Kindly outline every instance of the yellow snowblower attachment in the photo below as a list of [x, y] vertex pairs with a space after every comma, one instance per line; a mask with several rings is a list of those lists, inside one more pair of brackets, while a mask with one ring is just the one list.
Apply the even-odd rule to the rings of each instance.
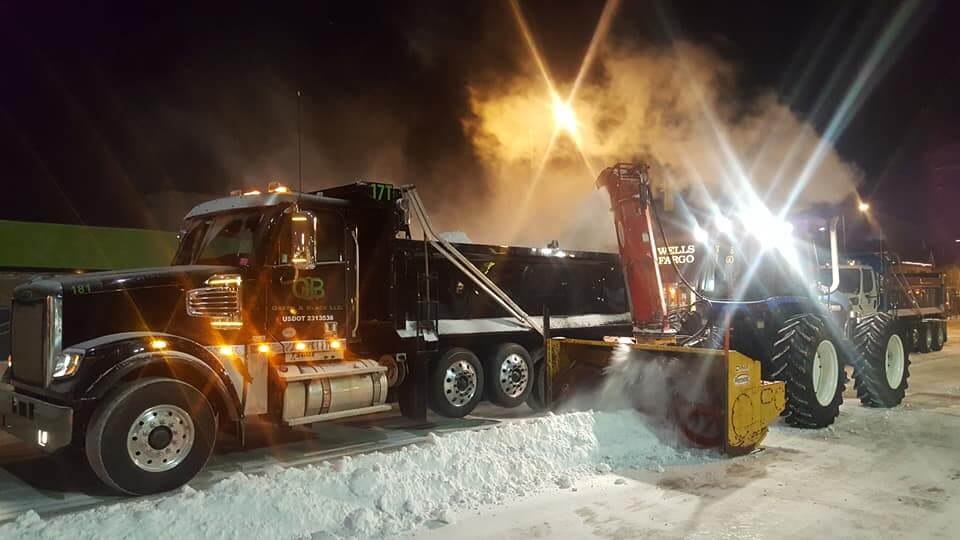
[[616, 408], [633, 407], [650, 418], [652, 427], [664, 438], [675, 444], [716, 449], [728, 455], [742, 455], [755, 449], [766, 436], [769, 424], [784, 410], [785, 398], [784, 383], [762, 381], [760, 363], [735, 351], [701, 349], [664, 345], [630, 344], [561, 338], [546, 340], [545, 400], [551, 408]]

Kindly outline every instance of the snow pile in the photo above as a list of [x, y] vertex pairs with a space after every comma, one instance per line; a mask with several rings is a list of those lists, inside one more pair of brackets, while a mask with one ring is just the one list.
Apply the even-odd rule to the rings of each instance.
[[0, 527], [0, 538], [254, 538], [355, 537], [392, 536], [432, 520], [447, 524], [455, 521], [455, 512], [508, 501], [545, 488], [571, 488], [578, 479], [619, 469], [706, 461], [709, 453], [678, 450], [661, 444], [636, 412], [573, 412], [500, 425], [489, 429], [429, 437], [427, 442], [386, 454], [375, 453], [299, 468], [276, 468], [256, 477], [238, 473], [201, 492], [188, 487], [172, 495], [121, 503], [43, 520], [31, 511]]

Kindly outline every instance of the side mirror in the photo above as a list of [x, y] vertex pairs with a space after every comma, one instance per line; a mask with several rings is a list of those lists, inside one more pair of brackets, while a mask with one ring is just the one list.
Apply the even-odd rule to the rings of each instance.
[[305, 270], [314, 268], [316, 264], [317, 222], [316, 216], [312, 213], [307, 211], [295, 211], [290, 214], [291, 249], [290, 260], [294, 268]]

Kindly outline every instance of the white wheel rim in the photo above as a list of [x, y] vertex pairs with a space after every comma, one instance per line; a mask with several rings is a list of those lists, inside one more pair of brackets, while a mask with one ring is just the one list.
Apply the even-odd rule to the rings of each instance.
[[195, 430], [193, 422], [189, 414], [177, 406], [167, 404], [151, 407], [141, 413], [134, 421], [128, 432], [127, 439], [128, 456], [137, 467], [147, 472], [165, 472], [178, 466], [189, 454], [194, 442]]
[[896, 334], [892, 334], [887, 343], [885, 355], [885, 374], [888, 385], [891, 389], [896, 389], [900, 387], [903, 378], [905, 361], [904, 348], [901, 338]]
[[516, 398], [524, 392], [528, 383], [529, 375], [526, 362], [519, 354], [509, 354], [501, 363], [498, 382], [500, 387], [504, 394], [511, 398]]
[[449, 403], [457, 407], [465, 406], [473, 398], [477, 391], [477, 374], [472, 365], [468, 362], [460, 360], [454, 363], [446, 369], [444, 381], [444, 393]]
[[827, 406], [833, 402], [839, 378], [839, 363], [837, 351], [832, 342], [824, 339], [817, 347], [813, 362], [812, 376], [814, 393], [818, 402], [821, 406]]

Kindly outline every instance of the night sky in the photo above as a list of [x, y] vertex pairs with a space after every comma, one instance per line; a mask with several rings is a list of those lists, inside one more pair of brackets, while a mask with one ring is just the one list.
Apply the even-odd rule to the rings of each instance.
[[[434, 202], [463, 190], [446, 172], [467, 178], [479, 164], [461, 123], [470, 116], [467, 84], [508, 77], [529, 60], [507, 2], [207, 3], [63, 2], [2, 2], [0, 9], [0, 170], [5, 188], [0, 218], [150, 228], [164, 221], [152, 213], [151, 196], [174, 191], [214, 195], [279, 178], [291, 184], [296, 176], [296, 90], [303, 89], [304, 187], [317, 189], [375, 175], [396, 183], [415, 182]], [[957, 102], [960, 91], [960, 3], [930, 1], [912, 10], [852, 104], [850, 120], [837, 126], [836, 146], [841, 156], [863, 170], [862, 192], [890, 222], [927, 226], [930, 242], [945, 257], [957, 256], [951, 238], [960, 237], [960, 113]], [[846, 2], [623, 2], [609, 36], [662, 44], [681, 38], [710, 47], [738, 67], [737, 93], [744, 101], [769, 87], [822, 134], [902, 3], [863, 0]], [[603, 2], [524, 1], [520, 3], [556, 80], [574, 78]], [[385, 170], [386, 156], [402, 156], [402, 167]], [[473, 185], [470, 191], [482, 198], [484, 185]], [[928, 211], [937, 204], [953, 216]]]

